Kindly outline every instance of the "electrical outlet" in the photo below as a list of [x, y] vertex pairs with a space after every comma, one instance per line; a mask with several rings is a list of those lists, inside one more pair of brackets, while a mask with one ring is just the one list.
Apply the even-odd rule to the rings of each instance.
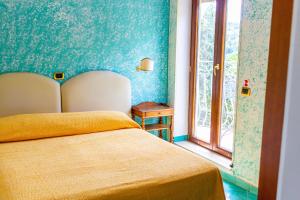
[[57, 80], [64, 80], [64, 73], [62, 72], [55, 72], [54, 75], [54, 79]]

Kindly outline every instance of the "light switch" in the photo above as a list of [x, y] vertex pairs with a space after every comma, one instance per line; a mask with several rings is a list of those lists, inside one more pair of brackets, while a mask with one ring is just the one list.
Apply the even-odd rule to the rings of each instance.
[[249, 80], [244, 80], [243, 85], [241, 92], [241, 95], [244, 96], [250, 96], [251, 94], [251, 88], [249, 86]]

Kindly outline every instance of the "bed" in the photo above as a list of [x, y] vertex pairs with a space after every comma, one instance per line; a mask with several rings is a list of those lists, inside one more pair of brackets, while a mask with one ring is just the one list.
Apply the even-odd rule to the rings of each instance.
[[130, 119], [131, 96], [130, 81], [123, 76], [110, 72], [89, 72], [78, 76], [68, 81], [61, 86], [51, 79], [34, 74], [26, 73], [15, 73], [0, 75], [0, 200], [7, 200], [127, 200], [225, 200], [221, 177], [218, 169], [211, 163], [187, 151], [160, 139], [141, 129], [137, 123]]

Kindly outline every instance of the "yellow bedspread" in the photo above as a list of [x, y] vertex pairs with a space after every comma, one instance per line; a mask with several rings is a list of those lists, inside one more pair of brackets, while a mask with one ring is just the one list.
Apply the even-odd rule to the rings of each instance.
[[134, 128], [109, 131], [96, 133], [49, 138], [16, 142], [0, 143], [0, 200], [225, 200], [220, 172], [215, 166], [193, 154], [158, 138], [140, 129]]

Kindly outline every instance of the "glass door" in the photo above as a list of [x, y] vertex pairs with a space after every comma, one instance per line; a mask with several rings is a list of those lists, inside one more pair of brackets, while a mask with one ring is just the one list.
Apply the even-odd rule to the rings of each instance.
[[222, 91], [221, 129], [218, 143], [221, 148], [231, 152], [233, 151], [233, 143], [235, 127], [236, 105], [237, 83], [238, 61], [239, 39], [240, 30], [240, 26], [241, 8], [242, 0], [227, 0], [227, 11], [225, 37], [225, 46], [223, 66], [224, 66], [223, 74]]
[[216, 8], [216, 0], [211, 1], [206, 1], [200, 2], [199, 9], [199, 18], [198, 47], [198, 53], [197, 72], [196, 79], [197, 83], [196, 88], [196, 111], [195, 138], [196, 138], [209, 144], [211, 141], [211, 126], [212, 110], [213, 76], [214, 57], [215, 37], [215, 30]]
[[190, 137], [191, 141], [217, 152], [227, 157], [231, 157], [233, 149], [233, 139], [235, 124], [235, 109], [236, 93], [237, 65], [239, 37], [241, 8], [241, 0], [194, 0], [193, 5], [193, 18], [192, 55], [192, 79], [190, 89], [192, 93], [191, 109], [192, 124], [190, 132]]

